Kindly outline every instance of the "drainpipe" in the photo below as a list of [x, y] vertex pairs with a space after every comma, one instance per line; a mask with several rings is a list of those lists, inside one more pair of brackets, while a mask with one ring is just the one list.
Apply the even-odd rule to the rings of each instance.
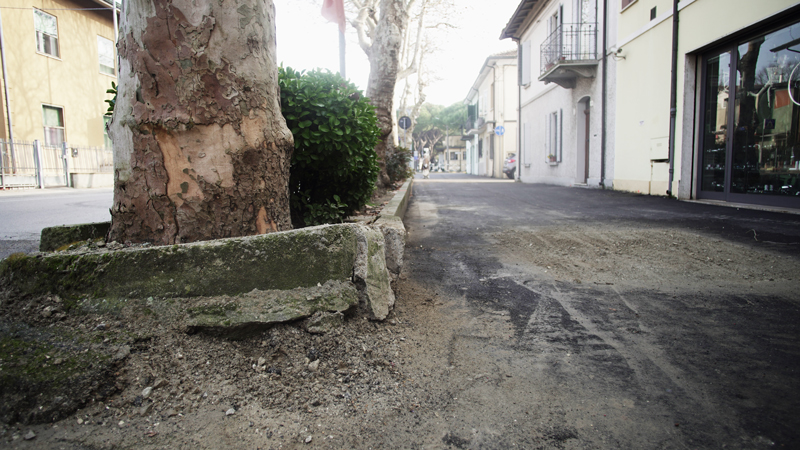
[[[518, 117], [517, 124], [518, 138], [517, 159], [516, 175], [517, 181], [521, 182], [522, 159], [523, 149], [523, 127], [521, 109], [521, 96], [522, 88], [521, 81], [522, 83], [521, 74], [522, 68], [520, 67], [518, 74]], [[518, 64], [524, 63], [521, 56], [522, 49], [521, 44], [521, 40], [517, 40]]]
[[[8, 87], [8, 79], [6, 65], [5, 41], [3, 33], [2, 22], [2, 18], [0, 15], [0, 58], [2, 61], [2, 71], [4, 90], [6, 112], [8, 127], [8, 136], [10, 144], [12, 165], [15, 161], [12, 117], [10, 109], [10, 101]], [[2, 187], [5, 187], [5, 176], [0, 172], [0, 177], [2, 180]], [[2, 170], [2, 162], [0, 159], [0, 170]]]
[[674, 176], [675, 143], [676, 133], [677, 99], [677, 87], [678, 43], [679, 19], [678, 4], [680, 0], [673, 0], [673, 19], [672, 42], [671, 80], [670, 103], [669, 145], [669, 176], [668, 189], [666, 193], [669, 198], [673, 196], [672, 188]]
[[603, 0], [603, 23], [602, 52], [602, 86], [601, 133], [601, 165], [600, 186], [605, 187], [606, 157], [606, 141], [607, 137], [606, 133], [607, 121], [607, 64], [608, 60], [607, 55], [607, 25], [608, 19], [607, 8], [608, 4], [607, 0]]

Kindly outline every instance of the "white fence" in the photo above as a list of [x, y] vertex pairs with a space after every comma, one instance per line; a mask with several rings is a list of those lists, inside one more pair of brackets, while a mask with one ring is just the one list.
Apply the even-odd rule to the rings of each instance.
[[43, 188], [49, 186], [73, 186], [72, 178], [76, 174], [113, 174], [113, 152], [109, 149], [94, 147], [72, 147], [65, 143], [60, 146], [52, 146], [42, 145], [38, 140], [33, 142], [0, 140], [0, 188], [30, 188], [34, 187]]

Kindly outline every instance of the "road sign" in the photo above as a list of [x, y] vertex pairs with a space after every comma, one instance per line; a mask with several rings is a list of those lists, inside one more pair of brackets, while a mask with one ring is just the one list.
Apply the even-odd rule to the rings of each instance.
[[502, 126], [497, 126], [494, 131], [496, 135], [501, 136], [505, 133], [505, 128]]
[[401, 129], [405, 130], [411, 127], [411, 119], [407, 116], [403, 116], [398, 119], [398, 125]]

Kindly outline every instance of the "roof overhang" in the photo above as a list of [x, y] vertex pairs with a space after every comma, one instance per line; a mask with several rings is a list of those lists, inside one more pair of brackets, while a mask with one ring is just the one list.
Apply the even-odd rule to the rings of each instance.
[[530, 22], [529, 18], [533, 16], [542, 7], [543, 3], [546, 3], [546, 0], [522, 0], [514, 13], [513, 13], [506, 26], [501, 33], [500, 38], [501, 40], [509, 38], [515, 41], [519, 41], [523, 33]]

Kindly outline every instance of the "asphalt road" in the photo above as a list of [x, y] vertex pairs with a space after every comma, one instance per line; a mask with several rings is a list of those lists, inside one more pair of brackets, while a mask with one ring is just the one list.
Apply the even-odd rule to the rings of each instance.
[[416, 365], [429, 365], [431, 373], [446, 359], [447, 371], [425, 389], [434, 411], [399, 439], [420, 444], [441, 435], [440, 445], [449, 448], [743, 448], [798, 448], [800, 441], [800, 273], [800, 215], [715, 206], [602, 190], [524, 184], [459, 175], [432, 174], [430, 180], [416, 179], [407, 217], [408, 241], [398, 317], [403, 317], [403, 302], [416, 297], [431, 296], [429, 311], [414, 319], [425, 332], [410, 343], [431, 349], [412, 356]]
[[113, 189], [82, 189], [57, 188], [40, 190], [39, 189], [0, 191], [0, 260], [12, 253], [37, 251], [42, 228], [53, 226], [107, 221], [111, 219], [109, 211], [113, 200]]

